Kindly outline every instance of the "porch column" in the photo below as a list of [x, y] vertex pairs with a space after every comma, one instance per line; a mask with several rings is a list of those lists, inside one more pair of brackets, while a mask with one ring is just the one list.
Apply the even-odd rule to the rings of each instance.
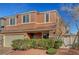
[[30, 39], [29, 35], [26, 33], [24, 35], [25, 40], [26, 39]]
[[54, 31], [49, 31], [49, 39], [55, 39], [56, 38], [55, 33]]

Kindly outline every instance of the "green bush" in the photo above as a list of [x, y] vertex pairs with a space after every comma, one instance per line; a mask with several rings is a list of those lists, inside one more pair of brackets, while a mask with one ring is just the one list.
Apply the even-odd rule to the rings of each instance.
[[48, 54], [53, 55], [51, 54], [56, 54], [57, 50], [58, 49], [53, 48], [49, 48], [46, 52]]
[[32, 47], [33, 48], [37, 48], [38, 46], [37, 45], [37, 41], [35, 39], [31, 39]]
[[58, 39], [55, 41], [54, 48], [58, 49], [58, 47], [59, 49], [61, 45], [62, 47], [62, 43], [63, 43], [61, 39]]
[[22, 50], [26, 50], [31, 48], [31, 45], [30, 40], [26, 39], [28, 40], [23, 40], [23, 44], [20, 46], [22, 46]]
[[13, 48], [16, 49], [21, 49], [22, 40], [20, 39], [12, 41], [13, 44], [12, 45]]
[[53, 48], [54, 46], [54, 40], [48, 39], [42, 39], [41, 43], [42, 41], [41, 45], [43, 49]]
[[48, 44], [48, 48], [53, 48], [55, 43], [55, 40], [49, 39]]
[[43, 49], [47, 49], [48, 45], [48, 40], [44, 39], [41, 39], [40, 44], [39, 48], [40, 47]]
[[13, 44], [12, 45], [13, 49], [20, 50], [25, 50], [30, 48], [31, 46], [30, 41], [28, 40], [23, 39], [25, 40], [23, 40], [20, 39], [12, 41]]
[[54, 40], [46, 39], [40, 39], [36, 40], [35, 38], [35, 41], [33, 45], [37, 48], [46, 49], [54, 47]]
[[30, 48], [37, 48], [46, 49], [53, 48], [56, 42], [54, 41], [56, 40], [48, 39], [29, 39], [31, 40], [25, 39], [20, 40], [22, 39], [17, 39], [19, 40], [15, 40], [12, 42], [12, 46], [14, 49], [21, 50], [26, 50]]

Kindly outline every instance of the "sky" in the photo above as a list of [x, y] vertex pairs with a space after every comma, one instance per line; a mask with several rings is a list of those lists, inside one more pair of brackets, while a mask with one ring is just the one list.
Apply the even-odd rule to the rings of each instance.
[[61, 10], [61, 9], [63, 5], [67, 5], [69, 4], [55, 3], [0, 3], [0, 17], [9, 16], [16, 15], [17, 14], [26, 12], [34, 10], [39, 12], [53, 10], [57, 10], [58, 12], [58, 13], [64, 21], [71, 24], [70, 29], [71, 33], [76, 33], [77, 31], [75, 24], [72, 23], [72, 19], [68, 14], [67, 16], [67, 12]]

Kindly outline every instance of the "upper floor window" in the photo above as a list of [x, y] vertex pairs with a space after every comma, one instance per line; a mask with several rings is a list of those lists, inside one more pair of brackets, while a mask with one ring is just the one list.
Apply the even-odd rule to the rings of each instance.
[[45, 13], [45, 22], [49, 22], [50, 16], [50, 14], [49, 13]]
[[4, 20], [0, 20], [0, 26], [4, 26]]
[[11, 17], [9, 20], [9, 25], [15, 25], [16, 24], [15, 21], [15, 17]]
[[24, 15], [23, 18], [23, 23], [29, 23], [29, 15]]

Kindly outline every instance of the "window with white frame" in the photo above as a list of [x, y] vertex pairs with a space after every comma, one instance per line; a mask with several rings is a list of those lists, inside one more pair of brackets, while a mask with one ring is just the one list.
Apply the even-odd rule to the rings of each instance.
[[9, 20], [9, 25], [15, 25], [16, 24], [15, 19], [15, 17], [11, 17]]
[[23, 23], [29, 23], [29, 15], [23, 15]]
[[49, 22], [50, 16], [50, 14], [49, 13], [45, 13], [45, 21], [43, 22]]

